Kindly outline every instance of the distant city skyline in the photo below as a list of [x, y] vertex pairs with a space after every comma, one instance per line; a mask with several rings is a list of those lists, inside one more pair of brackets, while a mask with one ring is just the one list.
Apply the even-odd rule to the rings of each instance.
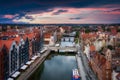
[[100, 1], [92, 0], [58, 0], [60, 1], [54, 0], [18, 0], [1, 0], [0, 3], [0, 23], [18, 23], [23, 24], [21, 23], [39, 24], [60, 24], [64, 23], [83, 24], [98, 24], [105, 23], [103, 24], [116, 23], [120, 23], [120, 0], [98, 0]]

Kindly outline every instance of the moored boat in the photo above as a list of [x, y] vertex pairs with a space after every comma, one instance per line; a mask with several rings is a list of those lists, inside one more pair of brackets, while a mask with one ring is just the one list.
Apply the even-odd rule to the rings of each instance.
[[73, 69], [72, 72], [72, 80], [81, 80], [80, 77], [78, 70], [79, 69]]

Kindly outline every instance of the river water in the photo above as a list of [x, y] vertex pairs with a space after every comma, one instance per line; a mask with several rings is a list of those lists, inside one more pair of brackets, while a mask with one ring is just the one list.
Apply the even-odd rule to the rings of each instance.
[[63, 55], [59, 55], [63, 53], [54, 53], [56, 54], [52, 54], [47, 57], [47, 58], [42, 64], [35, 72], [36, 73], [33, 73], [29, 79], [30, 80], [71, 80], [72, 74], [72, 69], [76, 68], [77, 64], [76, 66], [76, 60], [74, 55], [67, 55], [69, 54], [65, 55], [67, 54]]

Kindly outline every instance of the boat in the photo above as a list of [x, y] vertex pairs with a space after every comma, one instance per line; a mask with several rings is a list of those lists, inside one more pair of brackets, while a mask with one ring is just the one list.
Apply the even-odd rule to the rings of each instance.
[[72, 80], [81, 80], [81, 78], [79, 74], [78, 69], [73, 69], [72, 72]]

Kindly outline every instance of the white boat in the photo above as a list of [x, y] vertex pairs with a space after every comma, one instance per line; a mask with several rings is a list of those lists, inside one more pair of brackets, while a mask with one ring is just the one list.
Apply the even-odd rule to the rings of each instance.
[[80, 80], [80, 76], [78, 70], [79, 69], [73, 69], [72, 72], [73, 76], [72, 74], [72, 80]]

